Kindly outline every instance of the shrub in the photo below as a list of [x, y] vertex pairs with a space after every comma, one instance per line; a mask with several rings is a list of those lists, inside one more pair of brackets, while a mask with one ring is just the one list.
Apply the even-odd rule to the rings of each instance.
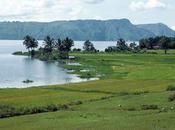
[[68, 104], [68, 106], [80, 105], [84, 103], [83, 102], [78, 100], [79, 101], [75, 101]]
[[[49, 104], [51, 105], [43, 106], [35, 106], [30, 108], [26, 107], [16, 108], [12, 106], [6, 105], [0, 105], [0, 118], [4, 118], [16, 116], [22, 115], [26, 115], [40, 113], [48, 112], [52, 112], [60, 110], [65, 110], [69, 109], [69, 106], [67, 105], [59, 105]], [[74, 103], [76, 104], [74, 105], [78, 104], [82, 104], [82, 102], [80, 101], [78, 101]]]
[[130, 108], [128, 108], [127, 111], [136, 111], [136, 108], [132, 107]]
[[49, 111], [57, 111], [59, 109], [57, 105], [51, 104], [49, 105], [47, 105], [46, 109]]
[[170, 85], [167, 87], [167, 91], [175, 91], [175, 85]]
[[158, 109], [158, 106], [156, 105], [142, 105], [141, 108], [143, 110], [154, 110]]
[[10, 117], [16, 115], [18, 115], [18, 113], [16, 109], [16, 108], [13, 107], [8, 105], [0, 105], [0, 118]]
[[123, 96], [128, 95], [130, 94], [127, 92], [120, 92], [119, 95]]
[[175, 101], [175, 94], [171, 95], [168, 99], [170, 102]]
[[139, 92], [134, 92], [133, 95], [140, 95], [145, 94], [150, 92], [148, 91], [139, 91], [141, 92], [137, 91]]

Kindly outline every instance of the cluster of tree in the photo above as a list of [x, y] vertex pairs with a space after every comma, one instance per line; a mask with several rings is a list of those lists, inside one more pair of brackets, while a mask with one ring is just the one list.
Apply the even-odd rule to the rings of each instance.
[[140, 50], [139, 46], [134, 42], [129, 44], [128, 45], [124, 39], [120, 39], [117, 41], [117, 45], [115, 46], [111, 46], [105, 49], [105, 52], [136, 52], [140, 51]]
[[65, 59], [69, 57], [69, 52], [71, 51], [71, 47], [74, 46], [74, 41], [72, 39], [68, 38], [68, 37], [62, 40], [60, 39], [56, 40], [50, 37], [51, 36], [46, 36], [44, 39], [44, 46], [39, 48], [39, 49], [36, 54], [35, 51], [35, 50], [38, 46], [38, 41], [34, 38], [31, 36], [27, 35], [24, 39], [23, 45], [24, 44], [28, 50], [30, 55], [32, 56], [30, 57], [33, 57], [37, 55], [37, 57], [45, 57], [43, 58], [47, 60], [50, 59], [55, 59], [60, 58]]
[[175, 49], [175, 36], [174, 38], [172, 37], [160, 36], [156, 36], [158, 37], [153, 37], [142, 39], [139, 41], [139, 45], [141, 49], [145, 49], [143, 48], [150, 49], [161, 49], [165, 50], [165, 54], [166, 54], [168, 49]]
[[96, 50], [93, 44], [93, 43], [88, 40], [86, 40], [84, 44], [83, 48], [85, 52], [97, 52], [99, 50]]
[[100, 51], [98, 50], [94, 47], [94, 45], [91, 41], [87, 40], [84, 42], [83, 49], [84, 50], [82, 50], [78, 48], [75, 48], [71, 50], [74, 52], [86, 52], [95, 53]]

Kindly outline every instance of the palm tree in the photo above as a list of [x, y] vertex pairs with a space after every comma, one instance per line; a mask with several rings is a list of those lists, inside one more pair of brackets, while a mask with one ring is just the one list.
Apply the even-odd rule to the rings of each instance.
[[60, 50], [59, 50], [63, 56], [63, 58], [68, 58], [69, 56], [69, 52], [71, 51], [71, 47], [74, 46], [74, 41], [71, 39], [67, 37], [68, 38], [65, 38], [62, 42], [61, 47], [60, 45]]
[[38, 47], [38, 41], [34, 38], [31, 36], [28, 35], [24, 37], [24, 42], [23, 43], [26, 47], [27, 51], [28, 49], [29, 55], [30, 53], [32, 58], [35, 54], [35, 50], [34, 49]]
[[49, 36], [46, 36], [44, 40], [44, 52], [49, 54], [50, 56], [52, 52], [54, 47], [55, 40]]
[[66, 40], [65, 38], [62, 42], [65, 46], [66, 47], [66, 51], [69, 52], [71, 51], [71, 47], [74, 46], [74, 41], [71, 39], [67, 37], [66, 36]]

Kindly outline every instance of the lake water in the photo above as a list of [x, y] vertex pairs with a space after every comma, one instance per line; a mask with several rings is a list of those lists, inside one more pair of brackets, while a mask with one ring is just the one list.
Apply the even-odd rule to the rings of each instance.
[[[26, 51], [26, 50], [22, 43], [24, 41], [10, 40], [0, 40], [0, 88], [22, 88], [34, 86], [48, 85], [59, 84], [69, 83], [76, 82], [86, 81], [84, 78], [84, 80], [78, 77], [77, 75], [69, 74], [64, 69], [59, 66], [59, 63], [54, 63], [44, 62], [36, 59], [32, 59], [28, 57], [22, 56], [13, 56], [12, 53], [16, 51]], [[95, 47], [99, 50], [103, 50], [107, 47], [116, 45], [116, 42], [93, 42]], [[72, 48], [82, 48], [83, 44], [83, 42], [79, 41], [75, 42], [75, 46]], [[28, 84], [23, 83], [24, 79], [25, 81], [27, 79], [32, 80], [35, 82]], [[41, 46], [43, 41], [39, 41]]]

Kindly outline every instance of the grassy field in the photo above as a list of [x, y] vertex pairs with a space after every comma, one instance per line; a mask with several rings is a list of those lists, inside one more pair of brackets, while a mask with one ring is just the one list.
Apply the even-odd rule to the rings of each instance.
[[[168, 91], [166, 90], [170, 85], [175, 86], [175, 55], [174, 51], [169, 51], [169, 54], [165, 55], [164, 56], [163, 51], [157, 51], [158, 54], [88, 54], [75, 53], [71, 55], [78, 57], [78, 61], [82, 66], [71, 66], [65, 65], [62, 67], [69, 69], [75, 69], [74, 73], [82, 75], [96, 76], [100, 76], [100, 80], [74, 84], [70, 84], [50, 86], [36, 87], [24, 89], [0, 89], [0, 105], [5, 105], [12, 106], [15, 108], [28, 108], [41, 107], [53, 104], [60, 105], [66, 105], [70, 107], [68, 109], [52, 112], [12, 117], [8, 118], [0, 119], [0, 130], [69, 130], [143, 130], [175, 130], [175, 102], [168, 101], [169, 97], [175, 93], [174, 91]], [[87, 71], [80, 71], [82, 70], [89, 70]], [[0, 108], [0, 114], [2, 111]]]

